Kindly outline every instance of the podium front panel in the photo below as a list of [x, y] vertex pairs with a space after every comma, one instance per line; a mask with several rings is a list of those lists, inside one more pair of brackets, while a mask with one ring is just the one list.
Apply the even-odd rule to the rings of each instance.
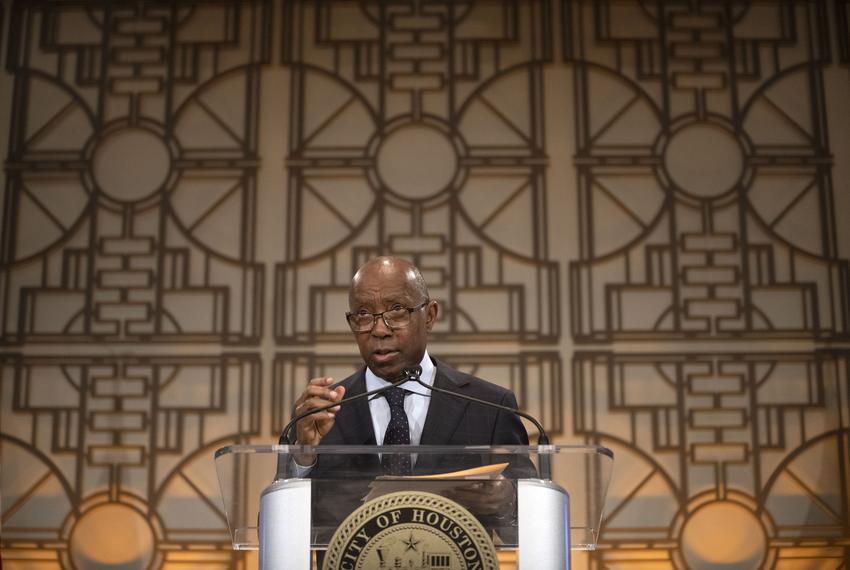
[[[216, 467], [234, 549], [260, 549], [261, 542], [274, 541], [275, 551], [281, 553], [291, 562], [304, 555], [305, 549], [324, 550], [347, 517], [366, 502], [397, 491], [432, 493], [455, 501], [480, 521], [497, 549], [518, 550], [523, 561], [523, 535], [523, 527], [537, 526], [563, 534], [563, 547], [586, 551], [595, 547], [614, 456], [608, 449], [590, 446], [315, 446], [266, 446], [228, 446], [216, 452]], [[409, 475], [399, 476], [386, 473], [383, 466], [390, 456], [408, 455], [412, 468]], [[260, 504], [277, 509], [270, 525], [260, 531]]]

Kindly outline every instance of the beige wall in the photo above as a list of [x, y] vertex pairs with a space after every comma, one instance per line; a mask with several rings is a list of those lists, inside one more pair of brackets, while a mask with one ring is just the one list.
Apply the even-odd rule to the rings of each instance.
[[358, 361], [343, 319], [347, 282], [358, 263], [379, 252], [411, 256], [422, 268], [442, 312], [429, 351], [469, 371], [518, 391], [523, 408], [541, 418], [561, 443], [593, 443], [613, 448], [617, 459], [600, 546], [594, 556], [578, 556], [578, 566], [602, 568], [840, 568], [850, 560], [850, 268], [850, 61], [846, 2], [669, 3], [637, 2], [492, 2], [417, 6], [331, 1], [319, 16], [313, 3], [244, 2], [235, 4], [35, 3], [3, 1], [0, 155], [6, 158], [0, 241], [0, 494], [3, 563], [10, 568], [240, 567], [256, 563], [230, 551], [212, 474], [212, 452], [229, 443], [267, 443], [276, 439], [294, 396], [310, 375], [345, 375]]

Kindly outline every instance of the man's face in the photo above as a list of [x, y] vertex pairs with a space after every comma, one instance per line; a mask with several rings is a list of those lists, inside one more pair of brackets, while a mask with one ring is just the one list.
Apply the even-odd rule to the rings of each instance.
[[[437, 313], [437, 303], [432, 301], [425, 307], [412, 313], [407, 327], [399, 329], [390, 329], [381, 318], [377, 318], [371, 331], [354, 333], [362, 358], [367, 366], [379, 377], [389, 380], [399, 377], [403, 369], [419, 364], [425, 352], [428, 334], [433, 326]], [[406, 267], [395, 264], [383, 264], [363, 268], [355, 279], [350, 295], [350, 312], [355, 313], [359, 312], [378, 313], [398, 307], [414, 307], [426, 300], [413, 285], [411, 276]]]

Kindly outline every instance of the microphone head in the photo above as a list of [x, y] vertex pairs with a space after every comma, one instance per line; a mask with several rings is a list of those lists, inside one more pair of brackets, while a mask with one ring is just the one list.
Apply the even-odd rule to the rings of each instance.
[[417, 365], [416, 366], [403, 369], [403, 374], [406, 379], [417, 379], [421, 376], [422, 370], [421, 366]]

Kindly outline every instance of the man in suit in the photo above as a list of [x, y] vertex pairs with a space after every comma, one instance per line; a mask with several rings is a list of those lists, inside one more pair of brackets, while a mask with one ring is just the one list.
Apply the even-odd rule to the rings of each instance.
[[[456, 370], [429, 355], [426, 342], [438, 315], [438, 303], [429, 298], [427, 287], [418, 269], [406, 260], [394, 257], [379, 257], [366, 262], [353, 277], [349, 293], [349, 312], [345, 314], [366, 366], [336, 384], [333, 378], [313, 378], [296, 401], [295, 414], [299, 415], [350, 396], [381, 388], [402, 377], [404, 369], [421, 365], [421, 379], [425, 384], [514, 408], [518, 406], [513, 392]], [[304, 418], [297, 425], [297, 443], [313, 445], [397, 445], [528, 445], [528, 435], [521, 421], [513, 414], [437, 392], [412, 382], [408, 382], [390, 391], [399, 391], [395, 396], [356, 400]], [[419, 454], [415, 461], [408, 455], [394, 457], [402, 463], [393, 465], [386, 453], [382, 470], [374, 455], [351, 456], [334, 461], [327, 457], [303, 456], [296, 458], [300, 469], [309, 469], [311, 478], [331, 480], [337, 491], [350, 479], [370, 473], [418, 474], [449, 471], [470, 466], [461, 460], [462, 456]], [[514, 487], [502, 481], [462, 488], [454, 498], [481, 516], [498, 515], [509, 503]], [[323, 507], [331, 520], [340, 515], [341, 505], [328, 504]]]
[[[427, 287], [418, 269], [406, 260], [394, 257], [379, 257], [366, 262], [355, 274], [349, 292], [350, 311], [346, 316], [366, 366], [335, 385], [333, 378], [314, 378], [296, 401], [295, 414], [299, 415], [349, 396], [382, 387], [401, 377], [405, 368], [422, 366], [421, 380], [426, 384], [511, 407], [518, 406], [513, 392], [454, 369], [428, 355], [427, 340], [438, 315], [438, 303], [429, 298]], [[408, 443], [414, 445], [471, 445], [528, 444], [528, 435], [519, 418], [512, 414], [435, 392], [409, 381], [404, 385], [403, 410], [386, 398], [363, 399], [309, 416], [297, 423], [297, 443], [302, 444], [373, 444]], [[396, 427], [400, 420], [406, 420], [407, 434], [388, 434], [392, 441], [387, 441], [388, 429]]]

